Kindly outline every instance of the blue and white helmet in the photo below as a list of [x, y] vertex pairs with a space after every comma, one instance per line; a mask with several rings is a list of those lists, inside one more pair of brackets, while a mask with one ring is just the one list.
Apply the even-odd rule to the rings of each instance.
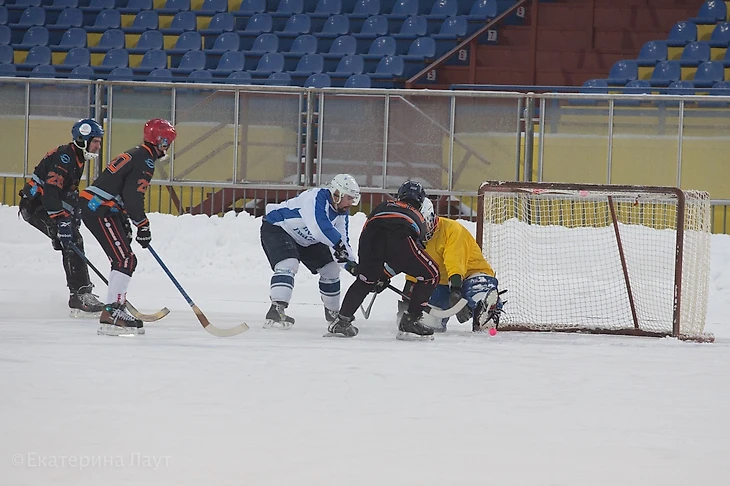
[[339, 204], [345, 194], [353, 197], [353, 205], [357, 205], [360, 200], [360, 190], [359, 186], [355, 180], [354, 177], [348, 174], [338, 174], [333, 178], [328, 187], [332, 195], [333, 200], [335, 204]]
[[104, 131], [99, 123], [92, 119], [81, 119], [74, 124], [71, 131], [74, 145], [82, 150], [86, 161], [90, 161], [95, 160], [98, 156], [98, 154], [88, 152], [87, 150], [92, 139], [98, 137], [100, 138], [104, 136]]
[[438, 222], [438, 218], [435, 213], [434, 207], [432, 202], [429, 198], [425, 198], [421, 206], [420, 211], [424, 218], [426, 222], [427, 230], [426, 234], [423, 239], [424, 243], [428, 241], [432, 238], [437, 226]]

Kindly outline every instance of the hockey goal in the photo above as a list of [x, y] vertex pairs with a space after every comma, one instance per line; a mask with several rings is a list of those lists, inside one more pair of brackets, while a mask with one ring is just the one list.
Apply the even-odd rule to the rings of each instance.
[[709, 195], [705, 192], [663, 187], [489, 181], [480, 186], [477, 237], [486, 258], [496, 270], [500, 288], [509, 290], [505, 297], [508, 302], [500, 323], [500, 330], [581, 332], [649, 336], [668, 336], [701, 341], [712, 341], [714, 337], [704, 332], [708, 296], [711, 217]]

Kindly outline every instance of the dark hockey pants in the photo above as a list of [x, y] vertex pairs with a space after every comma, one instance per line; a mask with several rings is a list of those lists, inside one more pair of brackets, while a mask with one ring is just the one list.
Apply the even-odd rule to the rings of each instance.
[[[64, 249], [57, 237], [56, 225], [48, 215], [41, 202], [39, 196], [32, 199], [22, 197], [19, 204], [20, 213], [24, 220], [52, 239], [53, 249], [62, 251], [62, 259], [68, 287], [71, 293], [77, 293], [81, 290], [86, 291], [91, 291], [91, 284], [87, 266], [84, 260], [71, 248]], [[83, 253], [84, 249], [83, 240], [79, 230], [80, 220], [78, 213], [72, 218], [73, 230], [73, 242]]]
[[413, 288], [408, 309], [411, 314], [420, 314], [439, 280], [439, 273], [437, 265], [415, 240], [411, 237], [387, 230], [381, 227], [366, 226], [361, 235], [359, 242], [358, 255], [359, 259], [358, 268], [358, 275], [355, 281], [348, 290], [341, 307], [340, 314], [347, 317], [352, 317], [369, 292], [375, 291], [375, 283], [380, 279], [386, 276], [385, 269], [386, 264], [393, 271], [393, 275], [400, 273], [405, 273], [418, 279]]
[[111, 264], [111, 269], [132, 276], [137, 264], [137, 259], [131, 248], [132, 238], [132, 230], [127, 216], [120, 212], [107, 211], [101, 218], [97, 212], [83, 207], [82, 212], [83, 222], [102, 247]]

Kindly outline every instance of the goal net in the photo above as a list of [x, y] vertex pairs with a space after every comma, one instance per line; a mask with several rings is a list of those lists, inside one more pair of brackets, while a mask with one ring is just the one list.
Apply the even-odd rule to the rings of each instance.
[[628, 186], [490, 181], [481, 185], [479, 192], [480, 205], [477, 231], [484, 255], [495, 270], [501, 289], [507, 289], [505, 312], [500, 321], [500, 330], [564, 331], [653, 336], [673, 336], [684, 339], [712, 340], [712, 336], [704, 334], [709, 281], [710, 235], [710, 201], [707, 192], [681, 190], [669, 187]]

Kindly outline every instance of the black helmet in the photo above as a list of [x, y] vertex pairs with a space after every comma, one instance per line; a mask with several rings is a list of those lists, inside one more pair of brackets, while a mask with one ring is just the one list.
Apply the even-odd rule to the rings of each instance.
[[421, 183], [411, 180], [410, 180], [403, 183], [400, 187], [397, 194], [397, 200], [401, 201], [410, 202], [414, 207], [420, 208], [426, 196], [426, 193]]

